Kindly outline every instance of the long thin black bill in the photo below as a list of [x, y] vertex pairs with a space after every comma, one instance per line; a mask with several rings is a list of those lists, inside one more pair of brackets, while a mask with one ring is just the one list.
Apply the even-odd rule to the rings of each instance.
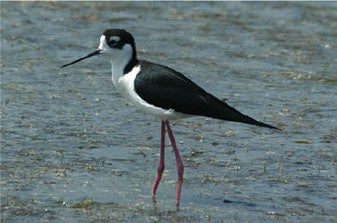
[[100, 51], [102, 50], [97, 50], [83, 57], [72, 62], [61, 66], [61, 68], [63, 68], [74, 64], [78, 62], [80, 62], [80, 61], [93, 56], [100, 54]]

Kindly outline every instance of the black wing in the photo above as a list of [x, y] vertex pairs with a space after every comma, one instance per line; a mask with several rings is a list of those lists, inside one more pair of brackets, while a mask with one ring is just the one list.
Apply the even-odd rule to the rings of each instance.
[[243, 114], [207, 92], [182, 74], [168, 67], [161, 65], [145, 61], [140, 61], [141, 71], [137, 76], [135, 80], [135, 90], [143, 100], [152, 105], [166, 109], [173, 109], [178, 112], [193, 115], [203, 116], [235, 122], [240, 122], [265, 127], [277, 129], [276, 127], [257, 121]]

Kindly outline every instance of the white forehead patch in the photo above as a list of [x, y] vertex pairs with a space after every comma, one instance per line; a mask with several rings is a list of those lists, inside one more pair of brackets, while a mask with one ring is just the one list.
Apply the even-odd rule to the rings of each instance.
[[105, 35], [101, 35], [100, 40], [100, 41], [98, 49], [102, 50], [107, 49], [107, 45], [105, 39], [106, 39]]

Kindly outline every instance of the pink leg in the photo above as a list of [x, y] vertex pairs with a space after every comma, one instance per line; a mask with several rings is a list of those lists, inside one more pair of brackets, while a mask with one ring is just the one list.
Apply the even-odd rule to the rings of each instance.
[[157, 169], [157, 175], [154, 182], [152, 190], [152, 196], [155, 196], [155, 194], [162, 176], [163, 170], [164, 172], [165, 165], [164, 161], [165, 153], [164, 148], [165, 150], [165, 123], [166, 122], [162, 121], [161, 132], [161, 145], [160, 156], [160, 160]]
[[168, 134], [172, 144], [174, 151], [176, 159], [177, 171], [178, 175], [178, 179], [176, 191], [176, 205], [179, 206], [181, 191], [182, 184], [183, 180], [184, 166], [178, 150], [176, 144], [173, 133], [170, 126], [169, 121], [165, 121], [166, 127], [167, 125]]

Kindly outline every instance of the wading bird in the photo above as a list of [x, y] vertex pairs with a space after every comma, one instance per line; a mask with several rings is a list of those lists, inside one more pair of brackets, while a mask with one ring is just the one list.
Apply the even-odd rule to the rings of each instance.
[[172, 120], [192, 116], [204, 116], [227, 121], [238, 122], [274, 129], [278, 128], [258, 121], [241, 113], [224, 102], [207, 92], [182, 74], [166, 66], [142, 60], [138, 60], [137, 56], [136, 45], [133, 36], [127, 31], [120, 29], [109, 29], [104, 31], [100, 38], [100, 42], [97, 50], [79, 59], [67, 64], [63, 65], [62, 68], [76, 63], [84, 59], [97, 55], [101, 55], [110, 59], [111, 63], [112, 80], [118, 91], [141, 111], [161, 119], [161, 140], [160, 159], [155, 180], [152, 189], [152, 196], [155, 196], [164, 168], [165, 131], [167, 130], [175, 155], [178, 175], [178, 179], [176, 189], [176, 205], [179, 206], [184, 169], [183, 163], [176, 145], [175, 139], [168, 120]]

